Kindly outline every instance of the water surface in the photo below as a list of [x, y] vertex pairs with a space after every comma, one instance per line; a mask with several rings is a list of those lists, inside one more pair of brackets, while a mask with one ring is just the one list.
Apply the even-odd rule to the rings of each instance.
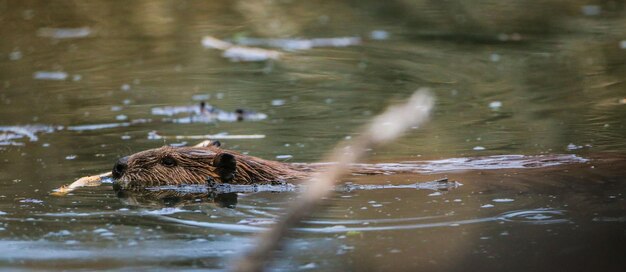
[[[166, 144], [194, 144], [199, 140], [173, 137], [196, 135], [257, 135], [222, 140], [224, 147], [264, 158], [296, 162], [318, 162], [340, 141], [350, 141], [361, 126], [391, 103], [406, 98], [419, 87], [430, 87], [438, 101], [431, 121], [390, 146], [370, 151], [369, 164], [500, 155], [566, 154], [588, 160], [541, 168], [471, 169], [415, 174], [349, 177], [345, 182], [376, 185], [404, 185], [447, 177], [464, 185], [448, 190], [395, 189], [338, 191], [321, 210], [291, 234], [288, 247], [272, 268], [279, 270], [352, 270], [435, 271], [622, 270], [626, 264], [621, 255], [626, 249], [625, 155], [626, 151], [626, 27], [623, 4], [616, 0], [591, 3], [583, 1], [445, 1], [394, 1], [384, 4], [374, 1], [270, 1], [262, 5], [246, 0], [199, 2], [164, 1], [100, 2], [71, 1], [31, 2], [0, 1], [0, 160], [0, 267], [19, 270], [166, 269], [226, 269], [229, 262], [253, 242], [253, 235], [273, 223], [297, 194], [264, 192], [239, 195], [235, 208], [222, 207], [220, 203], [200, 202], [171, 207], [158, 203], [117, 198], [110, 186], [81, 189], [66, 198], [47, 196], [51, 190], [82, 176], [108, 171], [119, 157]], [[265, 114], [266, 118], [248, 121], [176, 122], [190, 119], [185, 114], [174, 117], [152, 114], [163, 107], [197, 105], [202, 101], [230, 113], [242, 108]], [[280, 51], [279, 60], [255, 62], [234, 62], [201, 43], [205, 35]], [[359, 39], [349, 46], [304, 48], [296, 41], [344, 37]]]

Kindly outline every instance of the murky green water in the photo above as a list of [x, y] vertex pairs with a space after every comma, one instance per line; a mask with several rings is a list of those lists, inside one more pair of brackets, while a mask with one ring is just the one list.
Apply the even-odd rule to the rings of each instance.
[[[262, 135], [266, 138], [223, 140], [224, 147], [264, 158], [303, 162], [318, 161], [341, 140], [350, 139], [359, 128], [392, 101], [402, 100], [419, 87], [431, 87], [438, 103], [431, 122], [390, 146], [372, 151], [371, 163], [509, 154], [575, 154], [591, 161], [534, 169], [471, 170], [418, 175], [351, 177], [350, 182], [361, 184], [408, 184], [447, 176], [464, 184], [448, 191], [399, 189], [339, 192], [330, 200], [327, 209], [316, 214], [291, 236], [290, 244], [273, 267], [282, 270], [385, 270], [392, 271], [545, 270], [622, 270], [626, 263], [621, 256], [626, 248], [625, 154], [626, 86], [626, 20], [622, 1], [441, 1], [348, 2], [326, 1], [243, 1], [150, 1], [112, 2], [66, 1], [36, 2], [0, 1], [0, 160], [0, 266], [9, 269], [87, 269], [222, 269], [253, 241], [251, 237], [280, 215], [295, 193], [261, 193], [240, 195], [235, 209], [225, 208], [210, 202], [171, 208], [160, 205], [137, 205], [116, 197], [109, 186], [82, 189], [65, 198], [47, 196], [50, 191], [81, 176], [107, 172], [119, 157], [165, 144], [181, 144], [184, 140], [148, 138], [152, 130], [163, 136], [219, 134]], [[208, 35], [221, 39], [360, 37], [359, 45], [282, 51], [281, 60], [266, 62], [232, 62], [215, 49], [204, 48], [200, 40]], [[151, 113], [154, 107], [198, 104], [202, 99], [223, 110], [250, 109], [267, 114], [267, 119], [253, 122], [177, 123]], [[96, 129], [104, 123], [113, 127]]]

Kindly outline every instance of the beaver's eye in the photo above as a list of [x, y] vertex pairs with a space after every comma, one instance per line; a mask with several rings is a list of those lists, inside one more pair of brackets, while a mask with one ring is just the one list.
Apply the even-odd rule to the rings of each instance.
[[161, 158], [161, 164], [168, 167], [172, 167], [176, 165], [176, 160], [173, 158], [169, 156], [168, 156]]

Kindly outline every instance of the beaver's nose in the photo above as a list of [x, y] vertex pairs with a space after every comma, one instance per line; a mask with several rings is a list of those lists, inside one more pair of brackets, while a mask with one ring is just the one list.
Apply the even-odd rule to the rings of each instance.
[[124, 158], [120, 158], [115, 164], [112, 170], [112, 177], [115, 179], [119, 179], [124, 173], [124, 172], [127, 168], [128, 157], [122, 157]]

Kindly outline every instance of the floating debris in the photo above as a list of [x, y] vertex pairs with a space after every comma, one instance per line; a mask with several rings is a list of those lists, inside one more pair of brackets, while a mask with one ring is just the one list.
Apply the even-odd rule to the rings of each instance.
[[186, 213], [191, 211], [184, 210], [176, 207], [168, 207], [158, 210], [150, 210], [142, 212], [148, 215], [170, 215], [178, 213]]
[[24, 198], [26, 199], [22, 199], [18, 202], [23, 203], [28, 203], [41, 204], [45, 202], [43, 201], [38, 199], [30, 198]]
[[37, 32], [37, 36], [42, 37], [59, 39], [82, 38], [87, 37], [92, 34], [92, 30], [88, 27], [72, 28], [55, 28], [46, 27], [40, 28]]
[[571, 143], [567, 145], [567, 150], [573, 150], [582, 149], [583, 147], [583, 146], [572, 144], [574, 143]]
[[97, 124], [85, 125], [73, 126], [69, 126], [68, 125], [67, 130], [74, 131], [83, 131], [96, 130], [121, 127], [126, 127], [131, 125], [132, 124], [128, 122], [124, 122], [122, 123], [115, 123]]
[[446, 178], [437, 180], [424, 182], [419, 182], [411, 184], [403, 185], [370, 185], [350, 184], [346, 184], [337, 188], [342, 191], [367, 190], [392, 189], [406, 189], [427, 190], [431, 190], [435, 191], [452, 189], [457, 188], [464, 185], [460, 183], [455, 181], [450, 181]]
[[256, 121], [263, 120], [267, 118], [266, 114], [244, 109], [238, 109], [233, 112], [225, 111], [214, 107], [203, 102], [199, 105], [185, 106], [172, 106], [151, 108], [152, 115], [159, 115], [172, 116], [185, 113], [191, 116], [170, 120], [176, 123], [213, 123], [217, 121], [229, 122], [244, 121]]
[[[552, 155], [539, 155], [535, 156], [517, 155], [502, 155], [479, 157], [453, 158], [439, 160], [421, 161], [407, 161], [399, 163], [356, 164], [353, 166], [364, 171], [379, 171], [391, 173], [405, 172], [410, 173], [432, 173], [451, 172], [465, 170], [486, 170], [509, 169], [538, 168], [556, 166], [564, 164], [589, 162], [587, 159], [571, 154], [556, 154]], [[326, 165], [329, 163], [316, 163], [315, 165]]]
[[494, 199], [491, 201], [498, 203], [502, 203], [513, 202], [514, 200], [515, 199], [506, 198], [502, 198], [500, 199]]
[[202, 39], [202, 45], [206, 48], [218, 49], [223, 51], [222, 56], [231, 60], [232, 61], [241, 62], [239, 61], [248, 62], [254, 62], [271, 60], [275, 60], [279, 59], [282, 53], [277, 51], [258, 48], [249, 47], [233, 45], [234, 44], [209, 36], [207, 36]]
[[[150, 191], [172, 191], [181, 194], [192, 194], [205, 193], [209, 192], [218, 194], [235, 193], [277, 192], [293, 192], [306, 189], [307, 185], [295, 185], [288, 183], [275, 185], [265, 184], [258, 184], [246, 185], [219, 183], [208, 181], [208, 185], [170, 185], [150, 187], [145, 188]], [[405, 189], [428, 190], [446, 190], [460, 187], [462, 184], [455, 181], [449, 181], [445, 179], [431, 181], [414, 183], [405, 185], [368, 185], [348, 184], [336, 186], [335, 190], [343, 192], [350, 192], [356, 190], [369, 190], [392, 189]], [[375, 207], [381, 207], [377, 206], [371, 205]], [[376, 204], [378, 203], [369, 203]]]
[[51, 126], [41, 125], [27, 125], [23, 126], [0, 126], [0, 132], [4, 132], [0, 134], [0, 145], [14, 145], [19, 146], [24, 144], [17, 142], [11, 140], [20, 139], [26, 137], [32, 142], [37, 141], [38, 139], [37, 133], [51, 133], [60, 128], [55, 128]]
[[231, 135], [223, 133], [219, 134], [195, 135], [187, 135], [165, 136], [159, 135], [156, 131], [152, 131], [148, 133], [148, 139], [152, 140], [169, 139], [184, 140], [182, 139], [200, 140], [211, 139], [211, 140], [234, 139], [262, 139], [267, 136], [261, 134], [241, 135]]
[[60, 80], [65, 80], [68, 78], [68, 74], [66, 72], [56, 71], [38, 71], [33, 74], [33, 78], [39, 80], [57, 80], [62, 81]]
[[318, 47], [345, 47], [359, 45], [363, 42], [360, 37], [347, 37], [325, 38], [303, 39], [273, 39], [251, 38], [242, 37], [235, 40], [238, 45], [251, 46], [257, 46], [279, 48], [286, 51], [307, 50]]
[[271, 60], [276, 60], [280, 58], [281, 53], [277, 51], [261, 49], [259, 48], [251, 48], [245, 47], [233, 46], [223, 52], [222, 56], [236, 62], [255, 62]]
[[20, 146], [24, 145], [23, 143], [12, 141], [14, 139], [19, 139], [25, 137], [22, 135], [10, 133], [3, 133], [1, 134], [0, 135], [0, 146], [12, 145], [13, 146]]

